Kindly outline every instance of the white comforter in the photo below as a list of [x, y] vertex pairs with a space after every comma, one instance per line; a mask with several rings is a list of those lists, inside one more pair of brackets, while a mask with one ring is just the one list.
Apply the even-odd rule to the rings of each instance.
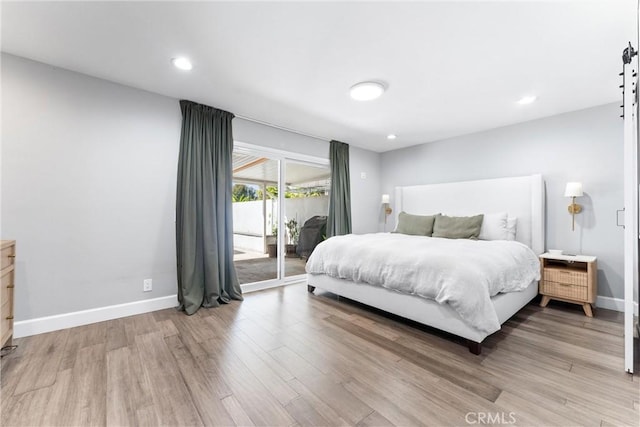
[[488, 334], [500, 330], [500, 322], [489, 298], [501, 292], [522, 291], [533, 281], [540, 279], [539, 261], [535, 253], [522, 243], [511, 241], [490, 241], [436, 238], [390, 233], [361, 234], [332, 237], [317, 246], [306, 264], [306, 271], [311, 274], [323, 274], [333, 277], [380, 286], [397, 291], [435, 300], [441, 304], [448, 304], [471, 326]]

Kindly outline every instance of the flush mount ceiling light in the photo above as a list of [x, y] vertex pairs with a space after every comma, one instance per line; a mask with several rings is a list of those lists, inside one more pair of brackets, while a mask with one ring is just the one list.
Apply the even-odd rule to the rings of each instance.
[[352, 99], [360, 101], [366, 101], [373, 100], [379, 97], [383, 94], [385, 90], [385, 86], [381, 83], [377, 82], [368, 81], [358, 83], [351, 87], [350, 91], [350, 95]]
[[398, 137], [394, 134], [389, 134], [388, 136], [387, 134], [387, 139], [392, 140], [396, 139]]
[[187, 71], [192, 70], [193, 66], [191, 62], [188, 58], [184, 57], [178, 57], [170, 59], [172, 63], [176, 68]]
[[530, 95], [522, 97], [519, 101], [518, 99], [517, 103], [520, 105], [524, 105], [533, 103], [537, 98], [535, 95]]

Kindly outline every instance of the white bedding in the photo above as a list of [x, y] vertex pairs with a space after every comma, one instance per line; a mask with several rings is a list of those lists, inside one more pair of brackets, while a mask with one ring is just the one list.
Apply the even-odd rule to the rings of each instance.
[[540, 279], [539, 261], [535, 253], [524, 244], [514, 241], [489, 241], [458, 239], [448, 239], [390, 233], [373, 233], [375, 234], [336, 236], [323, 242], [317, 246], [307, 262], [306, 269], [309, 274], [323, 274], [333, 277], [380, 286], [400, 292], [432, 299], [441, 304], [449, 304], [469, 326], [490, 334], [500, 329], [500, 322], [489, 298], [501, 292], [523, 291], [532, 281]]

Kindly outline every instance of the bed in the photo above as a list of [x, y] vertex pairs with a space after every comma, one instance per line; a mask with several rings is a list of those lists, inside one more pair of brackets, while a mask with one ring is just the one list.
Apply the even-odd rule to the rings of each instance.
[[[481, 213], [508, 212], [509, 217], [517, 218], [515, 242], [530, 249], [533, 254], [538, 255], [544, 252], [544, 183], [541, 175], [427, 185], [396, 187], [395, 192], [394, 212], [397, 217], [402, 212], [427, 215], [437, 213], [453, 216], [469, 216]], [[469, 320], [465, 320], [450, 304], [437, 302], [433, 299], [400, 292], [360, 281], [334, 277], [316, 271], [307, 275], [308, 290], [312, 292], [318, 288], [455, 335], [465, 338], [472, 353], [480, 354], [482, 341], [492, 333], [491, 329], [475, 327]], [[532, 279], [530, 283], [525, 283], [516, 291], [498, 293], [489, 299], [497, 317], [498, 327], [516, 313], [538, 294], [538, 281]], [[461, 255], [460, 264], [465, 261]]]

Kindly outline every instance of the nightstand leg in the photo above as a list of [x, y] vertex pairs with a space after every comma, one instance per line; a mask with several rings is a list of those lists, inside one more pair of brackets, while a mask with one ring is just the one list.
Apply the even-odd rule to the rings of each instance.
[[550, 297], [545, 295], [543, 295], [542, 298], [540, 305], [542, 307], [546, 307], [550, 300]]
[[590, 304], [588, 303], [584, 303], [583, 305], [583, 309], [587, 317], [593, 317], [592, 309]]

